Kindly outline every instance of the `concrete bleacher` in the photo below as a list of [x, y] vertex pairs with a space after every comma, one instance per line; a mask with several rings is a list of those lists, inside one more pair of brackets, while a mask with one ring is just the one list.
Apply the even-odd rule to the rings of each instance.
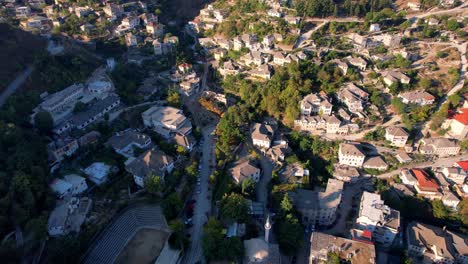
[[126, 245], [140, 228], [152, 228], [154, 229], [168, 231], [168, 226], [162, 211], [160, 207], [156, 205], [140, 205], [129, 208], [119, 215], [97, 239], [88, 251], [83, 262], [85, 264], [101, 264], [114, 263], [117, 258]]

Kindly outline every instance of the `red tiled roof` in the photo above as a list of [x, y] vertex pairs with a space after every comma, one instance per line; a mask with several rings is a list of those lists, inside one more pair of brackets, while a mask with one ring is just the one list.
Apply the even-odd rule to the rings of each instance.
[[372, 233], [368, 230], [364, 230], [363, 233], [363, 237], [371, 239], [372, 237]]
[[457, 162], [458, 166], [460, 166], [463, 170], [468, 171], [468, 160], [464, 161], [459, 161]]
[[420, 169], [412, 169], [412, 172], [418, 181], [418, 185], [421, 187], [426, 188], [437, 189], [440, 187], [439, 186], [435, 180], [429, 177], [429, 176], [424, 170]]
[[460, 110], [460, 111], [461, 112], [456, 114], [452, 117], [456, 120], [465, 125], [468, 125], [468, 108], [465, 108]]

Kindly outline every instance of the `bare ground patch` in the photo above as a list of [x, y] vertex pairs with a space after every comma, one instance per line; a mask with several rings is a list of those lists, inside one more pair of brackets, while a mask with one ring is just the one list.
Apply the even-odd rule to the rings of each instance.
[[147, 228], [143, 228], [138, 231], [128, 243], [123, 250], [119, 255], [116, 261], [117, 264], [121, 264], [140, 263], [144, 264], [147, 263], [153, 263], [160, 253], [169, 236], [169, 233], [163, 231]]

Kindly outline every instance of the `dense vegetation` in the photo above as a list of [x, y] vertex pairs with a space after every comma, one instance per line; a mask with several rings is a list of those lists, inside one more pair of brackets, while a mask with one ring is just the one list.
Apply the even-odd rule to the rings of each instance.
[[35, 56], [45, 47], [45, 42], [42, 38], [27, 32], [21, 30], [15, 29], [8, 24], [0, 23], [0, 46], [2, 50], [0, 53], [0, 91], [4, 89], [8, 83], [10, 83], [17, 74], [21, 71], [29, 64], [33, 64]]
[[294, 6], [299, 15], [303, 16], [303, 15], [315, 17], [338, 16], [365, 16], [369, 12], [376, 12], [382, 10], [382, 9], [391, 7], [394, 1], [388, 0], [378, 0], [368, 1], [364, 0], [356, 1], [347, 0], [343, 1], [325, 0], [294, 0]]

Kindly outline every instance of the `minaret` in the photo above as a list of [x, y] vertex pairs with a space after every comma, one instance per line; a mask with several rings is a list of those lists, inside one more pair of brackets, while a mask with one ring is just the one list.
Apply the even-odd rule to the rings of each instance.
[[272, 226], [271, 227], [270, 218], [268, 214], [266, 222], [264, 226], [265, 230], [265, 240], [268, 244], [269, 240], [269, 233]]

